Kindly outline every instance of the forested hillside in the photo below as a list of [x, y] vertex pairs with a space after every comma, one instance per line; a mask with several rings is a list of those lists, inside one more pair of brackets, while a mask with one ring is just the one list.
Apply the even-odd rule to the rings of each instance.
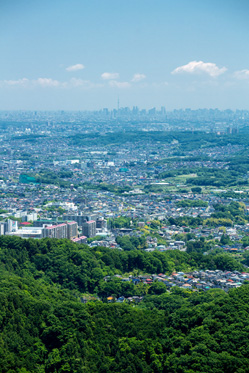
[[7, 237], [1, 237], [0, 245], [1, 249], [0, 312], [0, 371], [4, 373], [51, 372], [204, 372], [249, 372], [248, 342], [249, 338], [249, 284], [227, 292], [217, 289], [206, 292], [189, 292], [176, 287], [171, 291], [156, 296], [151, 292], [144, 296], [143, 302], [137, 305], [130, 304], [106, 303], [100, 300], [91, 301], [86, 304], [80, 302], [82, 292], [103, 291], [103, 275], [119, 272], [130, 271], [139, 269], [147, 272], [168, 271], [171, 265], [175, 267], [205, 265], [200, 260], [202, 254], [192, 253], [151, 254], [138, 251], [124, 252], [102, 248], [91, 249], [86, 246], [78, 246], [66, 240], [25, 240]]
[[[170, 250], [166, 252], [157, 252], [148, 253], [141, 250], [122, 251], [101, 247], [90, 248], [86, 245], [79, 245], [67, 240], [46, 239], [38, 240], [31, 239], [25, 240], [18, 237], [0, 236], [0, 268], [9, 272], [25, 278], [31, 278], [47, 284], [53, 284], [62, 288], [71, 290], [78, 295], [87, 292], [103, 297], [107, 296], [104, 277], [127, 273], [146, 273], [150, 274], [169, 273], [176, 271], [189, 271], [195, 269], [212, 269], [246, 271], [246, 268], [232, 257], [222, 253], [205, 255], [202, 254], [209, 248], [208, 244], [202, 241], [188, 242], [188, 252], [181, 252], [177, 250]], [[113, 283], [112, 292], [108, 295], [126, 295], [127, 287], [129, 293], [138, 295], [134, 285], [121, 283], [117, 278], [117, 282], [111, 281], [107, 284]], [[119, 283], [121, 287], [120, 291], [115, 289]]]

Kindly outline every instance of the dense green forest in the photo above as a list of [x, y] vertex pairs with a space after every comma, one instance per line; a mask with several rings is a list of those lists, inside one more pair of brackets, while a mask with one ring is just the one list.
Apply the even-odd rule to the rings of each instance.
[[[158, 283], [151, 284], [143, 294], [143, 286], [136, 288], [144, 295], [143, 302], [136, 305], [121, 303], [106, 303], [105, 297], [111, 294], [129, 296], [138, 293], [133, 284], [123, 284], [117, 279], [107, 282], [103, 281], [103, 276], [129, 272], [169, 273], [173, 270], [186, 270], [192, 268], [214, 268], [244, 270], [243, 266], [226, 254], [202, 255], [207, 245], [204, 241], [188, 242], [188, 252], [184, 253], [178, 251], [146, 253], [138, 249], [127, 251], [113, 250], [99, 247], [91, 248], [85, 245], [78, 245], [66, 240], [45, 239], [39, 240], [27, 240], [5, 236], [0, 236], [0, 364], [2, 373], [65, 372], [128, 372], [189, 372], [240, 373], [249, 371], [248, 345], [249, 335], [249, 284], [226, 293], [218, 289], [194, 292], [184, 290], [176, 287], [169, 293]], [[82, 293], [96, 293], [94, 299], [85, 304], [81, 303]]]
[[249, 285], [227, 293], [217, 290], [204, 293], [189, 293], [179, 290], [169, 295], [147, 296], [144, 308], [134, 307], [124, 304], [106, 304], [99, 302], [81, 304], [68, 294], [52, 287], [5, 273], [1, 273], [1, 308], [0, 312], [1, 322], [1, 343], [0, 350], [1, 372], [122, 372], [241, 372], [246, 372], [249, 368], [248, 350], [249, 326], [248, 315]]

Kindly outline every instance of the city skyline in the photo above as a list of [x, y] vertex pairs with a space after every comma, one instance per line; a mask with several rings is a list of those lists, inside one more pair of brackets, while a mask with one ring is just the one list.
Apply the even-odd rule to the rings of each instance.
[[249, 91], [249, 54], [247, 46], [247, 34], [248, 28], [246, 16], [249, 7], [246, 1], [237, 2], [221, 0], [218, 4], [214, 1], [199, 2], [195, 0], [170, 2], [159, 0], [153, 4], [149, 1], [128, 1], [124, 3], [108, 0], [104, 4], [97, 1], [92, 2], [73, 0], [69, 3], [65, 1], [44, 2], [21, 0], [1, 4], [0, 44], [3, 57], [0, 62], [0, 110], [99, 110], [106, 107], [115, 109], [119, 98], [120, 106], [127, 107], [138, 106], [147, 109], [164, 106], [169, 110], [189, 108], [193, 109], [204, 108], [233, 109], [249, 109], [248, 99]]

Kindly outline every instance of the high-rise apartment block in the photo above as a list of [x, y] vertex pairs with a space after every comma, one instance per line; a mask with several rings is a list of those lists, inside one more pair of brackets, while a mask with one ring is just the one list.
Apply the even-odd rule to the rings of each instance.
[[66, 238], [71, 239], [77, 237], [78, 231], [78, 227], [77, 222], [68, 222], [60, 224], [48, 226], [44, 227], [44, 237], [54, 238], [58, 238], [58, 239], [62, 238]]
[[57, 239], [63, 238], [67, 238], [67, 224], [63, 223], [62, 224], [56, 225], [46, 226], [44, 229], [44, 237], [55, 238], [59, 238]]
[[88, 221], [82, 224], [82, 232], [84, 236], [89, 237], [87, 238], [94, 237], [96, 234], [96, 221], [92, 220], [91, 220], [89, 221]]
[[69, 222], [67, 222], [67, 233], [68, 237], [67, 238], [69, 239], [76, 238], [78, 234], [78, 226], [77, 222], [73, 221]]

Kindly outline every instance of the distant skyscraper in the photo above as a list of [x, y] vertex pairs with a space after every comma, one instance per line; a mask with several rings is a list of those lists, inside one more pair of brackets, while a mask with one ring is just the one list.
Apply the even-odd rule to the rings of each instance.
[[160, 113], [162, 116], [166, 115], [166, 111], [165, 107], [162, 106], [161, 109]]
[[156, 113], [156, 108], [155, 107], [153, 108], [149, 110], [148, 109], [148, 114], [151, 115], [155, 115]]
[[137, 106], [133, 106], [132, 113], [134, 115], [138, 115], [139, 114], [139, 110]]

